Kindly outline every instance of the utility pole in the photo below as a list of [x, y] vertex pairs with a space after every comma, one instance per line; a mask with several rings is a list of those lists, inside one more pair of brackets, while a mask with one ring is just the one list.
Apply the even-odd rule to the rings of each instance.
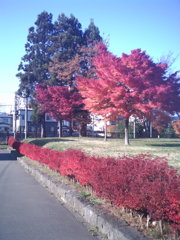
[[21, 96], [24, 100], [25, 108], [24, 123], [24, 134], [25, 140], [28, 136], [28, 99], [29, 95], [28, 93], [28, 89], [25, 89]]
[[25, 97], [25, 139], [27, 139], [28, 127], [28, 99], [29, 98]]
[[16, 122], [17, 114], [16, 116], [17, 112], [17, 96], [15, 92], [14, 105], [14, 127], [13, 131], [14, 135], [14, 138], [16, 138], [16, 134], [17, 130]]
[[134, 118], [133, 125], [133, 137], [135, 140], [136, 136], [136, 118]]

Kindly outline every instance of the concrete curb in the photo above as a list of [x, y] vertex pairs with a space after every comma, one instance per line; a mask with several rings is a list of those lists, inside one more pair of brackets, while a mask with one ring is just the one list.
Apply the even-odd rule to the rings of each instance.
[[42, 185], [48, 189], [50, 193], [51, 193], [62, 203], [69, 209], [73, 212], [77, 214], [82, 218], [84, 222], [88, 223], [92, 228], [97, 229], [102, 234], [109, 240], [150, 240], [150, 238], [145, 237], [139, 232], [135, 229], [129, 226], [125, 221], [121, 221], [115, 217], [109, 214], [106, 211], [91, 205], [79, 198], [79, 194], [70, 185], [66, 185], [60, 182], [56, 182], [49, 176], [44, 174], [44, 173], [34, 166], [29, 164], [25, 158], [22, 157], [17, 159], [21, 166], [27, 171]]

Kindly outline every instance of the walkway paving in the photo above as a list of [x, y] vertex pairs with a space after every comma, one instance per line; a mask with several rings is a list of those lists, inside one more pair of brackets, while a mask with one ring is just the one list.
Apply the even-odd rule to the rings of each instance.
[[29, 175], [23, 170], [17, 162], [15, 154], [10, 153], [6, 150], [0, 150], [0, 240], [93, 240], [95, 239], [88, 231], [82, 223], [78, 222], [76, 218], [66, 209], [52, 196]]

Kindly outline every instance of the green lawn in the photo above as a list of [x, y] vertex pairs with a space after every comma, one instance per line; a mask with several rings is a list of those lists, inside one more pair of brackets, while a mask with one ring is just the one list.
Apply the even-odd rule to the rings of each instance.
[[108, 157], [106, 156], [117, 157], [123, 155], [133, 155], [149, 153], [158, 156], [164, 156], [168, 158], [170, 164], [176, 167], [180, 167], [180, 139], [131, 139], [129, 147], [124, 145], [124, 140], [120, 139], [108, 139], [108, 141], [104, 141], [103, 139], [99, 138], [83, 138], [68, 137], [64, 138], [55, 138], [33, 139], [28, 139], [25, 141], [47, 148], [49, 148], [60, 151], [64, 151], [70, 148], [75, 149], [80, 149], [84, 151], [88, 154], [98, 156], [103, 156]]

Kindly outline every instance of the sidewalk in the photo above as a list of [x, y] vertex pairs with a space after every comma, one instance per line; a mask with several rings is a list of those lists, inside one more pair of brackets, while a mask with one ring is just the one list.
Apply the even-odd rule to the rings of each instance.
[[95, 239], [88, 231], [82, 223], [78, 222], [76, 218], [66, 209], [52, 196], [29, 175], [25, 172], [21, 166], [17, 163], [15, 154], [11, 153], [7, 150], [0, 150], [0, 239], [3, 240], [93, 240]]

